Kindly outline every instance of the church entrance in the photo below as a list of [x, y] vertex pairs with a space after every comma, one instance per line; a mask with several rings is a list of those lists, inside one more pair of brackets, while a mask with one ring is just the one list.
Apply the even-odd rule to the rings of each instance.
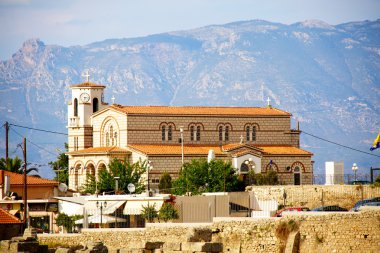
[[301, 176], [300, 169], [297, 165], [294, 169], [294, 185], [301, 185]]

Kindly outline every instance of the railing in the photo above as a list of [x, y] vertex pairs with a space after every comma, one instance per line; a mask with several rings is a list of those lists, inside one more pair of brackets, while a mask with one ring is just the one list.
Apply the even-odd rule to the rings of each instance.
[[79, 117], [70, 117], [69, 120], [69, 127], [78, 127], [79, 125]]

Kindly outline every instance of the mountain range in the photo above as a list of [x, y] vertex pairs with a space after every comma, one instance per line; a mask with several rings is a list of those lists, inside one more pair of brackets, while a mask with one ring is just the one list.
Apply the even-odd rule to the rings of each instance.
[[[53, 160], [58, 146], [62, 150], [67, 136], [37, 131], [13, 126], [18, 125], [66, 133], [67, 117], [67, 103], [71, 97], [70, 85], [84, 82], [83, 72], [89, 70], [90, 81], [106, 85], [106, 102], [114, 95], [117, 103], [128, 105], [193, 105], [216, 106], [265, 106], [268, 96], [273, 106], [292, 113], [294, 129], [300, 122], [302, 148], [313, 152], [315, 175], [324, 173], [324, 161], [345, 161], [345, 173], [351, 173], [351, 166], [355, 162], [359, 165], [359, 173], [369, 173], [368, 167], [380, 167], [380, 150], [368, 151], [380, 128], [380, 20], [344, 23], [332, 26], [319, 20], [309, 20], [288, 25], [260, 20], [251, 20], [203, 27], [191, 30], [171, 32], [136, 38], [110, 39], [82, 46], [65, 47], [57, 45], [47, 45], [39, 39], [28, 39], [10, 59], [0, 62], [0, 123], [7, 121], [12, 123], [10, 135], [10, 155], [21, 154], [17, 144], [21, 142], [21, 135], [28, 139], [28, 160], [41, 165]], [[53, 174], [50, 169], [42, 166], [39, 173], [50, 178]], [[4, 154], [4, 134], [0, 139], [0, 153]]]

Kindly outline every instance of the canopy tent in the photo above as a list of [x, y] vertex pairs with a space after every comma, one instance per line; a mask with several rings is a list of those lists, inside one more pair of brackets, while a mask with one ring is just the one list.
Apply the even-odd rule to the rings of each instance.
[[[111, 214], [115, 212], [119, 207], [125, 203], [125, 200], [121, 201], [115, 201], [111, 200], [109, 201], [99, 201], [99, 204], [101, 203], [103, 207], [102, 212], [104, 214]], [[92, 201], [87, 201], [84, 206], [87, 212], [90, 213], [94, 213], [98, 212], [99, 208], [96, 204], [98, 201], [96, 201], [90, 200]], [[104, 205], [105, 202], [108, 204]]]
[[[104, 215], [100, 216], [100, 214], [95, 214], [97, 215], [88, 216], [88, 223], [96, 224], [99, 223], [111, 223], [122, 222], [126, 222], [126, 219], [118, 217], [116, 217], [108, 215]], [[84, 220], [85, 219], [82, 219], [75, 221], [75, 224], [83, 224]]]
[[123, 211], [124, 216], [125, 215], [140, 215], [143, 209], [143, 207], [149, 206], [154, 206], [157, 211], [159, 211], [163, 203], [163, 200], [159, 200], [149, 201], [146, 200], [142, 201], [127, 201]]

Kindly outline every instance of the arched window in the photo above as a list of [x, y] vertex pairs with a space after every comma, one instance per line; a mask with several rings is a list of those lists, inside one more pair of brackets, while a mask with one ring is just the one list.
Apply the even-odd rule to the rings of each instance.
[[229, 126], [225, 126], [225, 141], [229, 141]]
[[115, 132], [114, 135], [115, 142], [115, 146], [117, 146], [117, 135], [118, 137], [117, 132]]
[[110, 126], [110, 136], [109, 136], [111, 140], [111, 146], [115, 145], [114, 144], [113, 133], [113, 126]]
[[256, 141], [256, 126], [253, 126], [252, 129], [252, 141]]
[[162, 132], [162, 141], [165, 141], [166, 139], [166, 126], [162, 126], [162, 130], [161, 128]]
[[106, 136], [106, 146], [110, 146], [110, 141], [109, 134], [107, 131]]
[[193, 141], [194, 141], [194, 126], [191, 126], [190, 129], [190, 140]]
[[248, 125], [246, 128], [246, 141], [250, 141], [250, 128]]
[[78, 115], [78, 101], [76, 97], [74, 100], [74, 116], [77, 117]]
[[170, 124], [168, 127], [168, 140], [171, 141], [172, 139], [172, 127]]
[[219, 126], [219, 141], [223, 141], [223, 126]]
[[93, 101], [93, 113], [97, 112], [99, 108], [97, 107], [99, 107], [98, 103], [98, 99], [96, 98], [94, 98]]
[[196, 135], [196, 140], [199, 141], [200, 141], [200, 135], [201, 127], [199, 126], [197, 126]]

